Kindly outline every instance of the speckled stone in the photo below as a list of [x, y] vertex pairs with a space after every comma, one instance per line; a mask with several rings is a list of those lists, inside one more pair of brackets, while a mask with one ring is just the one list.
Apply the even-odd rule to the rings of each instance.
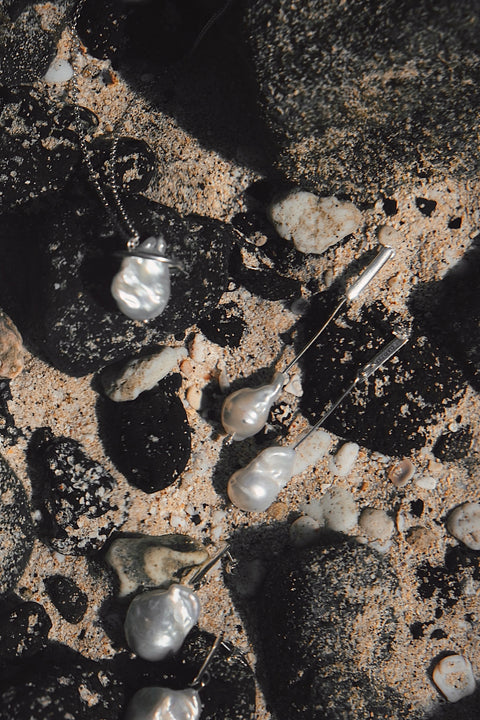
[[10, 609], [0, 610], [0, 663], [5, 663], [27, 658], [36, 654], [46, 647], [49, 632], [52, 625], [51, 621], [43, 606], [35, 602], [21, 602]]
[[4, 459], [0, 457], [0, 545], [2, 549], [2, 561], [0, 565], [0, 594], [6, 593], [13, 588], [18, 578], [25, 568], [32, 549], [34, 535], [28, 499], [22, 484]]
[[191, 450], [191, 432], [184, 407], [178, 396], [181, 379], [180, 374], [172, 374], [159, 382], [154, 389], [144, 392], [134, 401], [119, 403], [113, 402], [107, 398], [99, 398], [97, 409], [99, 421], [100, 436], [106, 451], [119, 470], [123, 473], [128, 482], [147, 493], [153, 493], [163, 489], [175, 482], [183, 471], [189, 459]]
[[[390, 686], [382, 673], [384, 660], [388, 659], [397, 631], [397, 620], [394, 613], [395, 596], [398, 591], [398, 581], [388, 561], [356, 542], [344, 542], [339, 539], [334, 544], [305, 549], [295, 549], [282, 554], [281, 560], [271, 565], [257, 608], [258, 630], [260, 634], [259, 664], [262, 686], [278, 720], [352, 720], [382, 720], [387, 717], [415, 720], [420, 717], [408, 705], [407, 701]], [[359, 655], [368, 668], [368, 675], [358, 664]], [[364, 640], [365, 634], [369, 636], [368, 646]]]
[[44, 579], [44, 584], [48, 595], [61, 616], [68, 622], [72, 624], [76, 624], [81, 621], [84, 616], [88, 606], [88, 597], [71, 578], [58, 575], [53, 575]]
[[172, 534], [160, 536], [128, 537], [115, 539], [108, 549], [105, 558], [117, 575], [119, 582], [119, 597], [125, 597], [139, 589], [154, 588], [166, 588], [174, 581], [178, 581], [187, 570], [204, 562], [208, 557], [208, 552], [197, 542], [185, 535]]
[[43, 506], [48, 518], [43, 530], [47, 540], [54, 549], [63, 554], [81, 555], [100, 549], [106, 541], [113, 530], [119, 527], [125, 520], [129, 498], [118, 489], [116, 480], [97, 462], [90, 458], [77, 441], [64, 437], [55, 437], [49, 429], [41, 429], [33, 436], [29, 448], [29, 457], [31, 472], [36, 483], [41, 483], [43, 491]]
[[13, 379], [23, 370], [24, 364], [24, 351], [22, 339], [20, 334], [15, 326], [8, 316], [0, 310], [0, 378], [9, 379]]

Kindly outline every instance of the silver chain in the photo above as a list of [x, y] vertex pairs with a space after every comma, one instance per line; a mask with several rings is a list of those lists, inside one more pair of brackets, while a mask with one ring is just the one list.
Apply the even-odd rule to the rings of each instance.
[[[132, 250], [139, 245], [140, 236], [127, 213], [121, 199], [116, 176], [116, 168], [119, 138], [114, 134], [110, 151], [108, 172], [112, 194], [117, 212], [113, 208], [100, 182], [99, 175], [94, 168], [85, 136], [82, 130], [82, 122], [80, 114], [78, 79], [80, 73], [74, 55], [81, 55], [81, 43], [78, 34], [78, 25], [80, 14], [86, 0], [78, 0], [76, 5], [71, 24], [72, 40], [72, 55], [71, 59], [73, 71], [73, 75], [70, 86], [70, 90], [73, 103], [73, 107], [81, 151], [91, 180], [102, 203], [116, 226], [128, 237], [127, 246], [128, 250]], [[124, 229], [119, 221], [118, 216], [123, 220]]]

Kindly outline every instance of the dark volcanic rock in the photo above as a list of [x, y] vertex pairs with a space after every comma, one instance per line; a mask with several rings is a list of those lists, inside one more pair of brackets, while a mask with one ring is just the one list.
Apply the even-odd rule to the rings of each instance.
[[[465, 383], [459, 366], [414, 325], [408, 343], [400, 351], [396, 358], [391, 360], [371, 378], [367, 387], [363, 383], [340, 405], [325, 423], [327, 429], [371, 449], [390, 455], [408, 455], [412, 449], [418, 449], [426, 444], [424, 427], [444, 416], [445, 408], [456, 403], [465, 391]], [[341, 323], [332, 322], [323, 335], [320, 343], [309, 350], [303, 361], [304, 371], [302, 409], [311, 422], [318, 419], [330, 401], [337, 399], [353, 381], [358, 370], [378, 352], [392, 337], [392, 331], [401, 319], [393, 314], [387, 314], [380, 303], [362, 309], [355, 321], [342, 317]], [[298, 342], [299, 347], [316, 332], [338, 301], [337, 293], [325, 292], [315, 298], [306, 317], [304, 337]], [[347, 353], [348, 363], [343, 360]]]
[[119, 720], [119, 710], [124, 706], [124, 698], [121, 684], [106, 668], [105, 664], [88, 660], [80, 655], [61, 646], [52, 646], [35, 658], [35, 663], [22, 669], [8, 682], [3, 681], [0, 693], [0, 720], [12, 720], [12, 718], [35, 718], [35, 720], [96, 720]]
[[301, 285], [299, 281], [294, 278], [288, 277], [270, 268], [268, 264], [260, 262], [258, 269], [250, 269], [244, 261], [241, 251], [238, 250], [232, 254], [232, 260], [230, 266], [230, 273], [236, 282], [242, 285], [250, 292], [268, 300], [281, 300], [290, 301], [301, 296]]
[[0, 57], [0, 84], [10, 86], [30, 83], [43, 76], [55, 54], [56, 45], [66, 21], [65, 12], [74, 4], [74, 0], [66, 0], [61, 3], [55, 3], [55, 10], [43, 8], [28, 0], [4, 0], [1, 5], [0, 26], [0, 46], [2, 50]]
[[87, 596], [77, 585], [71, 578], [58, 575], [47, 577], [44, 581], [47, 593], [58, 611], [67, 622], [74, 624], [78, 623], [83, 617], [88, 606], [88, 600]]
[[179, 373], [163, 378], [152, 390], [141, 393], [135, 400], [118, 403], [105, 398], [99, 398], [97, 408], [101, 438], [106, 451], [116, 466], [131, 484], [147, 493], [151, 493], [164, 489], [175, 481], [184, 469], [190, 457], [191, 443], [191, 432], [183, 404], [176, 394], [182, 381]]
[[9, 662], [29, 657], [37, 653], [46, 647], [49, 632], [52, 625], [51, 621], [43, 606], [35, 602], [23, 602], [10, 610], [0, 614], [0, 662]]
[[475, 173], [479, 158], [479, 147], [476, 140], [480, 99], [480, 63], [478, 39], [480, 28], [480, 10], [477, 0], [457, 4], [442, 0], [434, 4], [392, 0], [339, 2], [328, 0], [293, 3], [288, 0], [254, 0], [247, 5], [244, 18], [244, 31], [253, 63], [263, 111], [278, 144], [278, 165], [289, 179], [299, 184], [306, 182], [322, 193], [345, 193], [354, 199], [371, 200], [388, 191], [407, 176], [415, 178], [441, 173], [466, 177]]
[[23, 432], [16, 427], [14, 419], [8, 408], [8, 403], [12, 398], [10, 387], [10, 380], [0, 379], [0, 435], [4, 444], [7, 445], [14, 445]]
[[235, 305], [231, 304], [229, 305], [222, 305], [212, 311], [208, 317], [201, 320], [198, 324], [199, 328], [208, 339], [222, 347], [238, 347], [247, 323], [237, 314], [240, 312], [237, 307], [235, 314]]
[[[383, 662], [389, 657], [396, 634], [397, 621], [393, 609], [398, 583], [394, 572], [386, 560], [365, 547], [353, 542], [340, 541], [334, 545], [287, 552], [271, 569], [264, 586], [258, 608], [259, 633], [261, 637], [262, 671], [265, 676], [267, 701], [272, 704], [278, 720], [363, 720], [391, 718], [410, 720], [418, 717], [405, 700], [389, 687], [382, 671]], [[368, 666], [368, 675], [362, 667]]]
[[33, 545], [33, 530], [28, 499], [22, 484], [5, 461], [0, 456], [0, 545], [2, 549], [2, 561], [0, 565], [0, 594], [6, 593], [13, 588], [18, 578], [25, 568]]
[[128, 500], [120, 493], [115, 479], [98, 463], [88, 457], [79, 443], [72, 439], [64, 437], [54, 437], [51, 431], [42, 429], [33, 436], [29, 448], [29, 463], [33, 480], [42, 488], [44, 510], [47, 514], [49, 522], [44, 531], [50, 545], [63, 554], [80, 555], [95, 551], [101, 548], [113, 530], [121, 526], [125, 519]]
[[226, 266], [230, 249], [236, 238], [228, 226], [215, 220], [193, 216], [183, 220], [174, 211], [139, 197], [126, 199], [127, 211], [137, 227], [146, 235], [162, 233], [168, 242], [168, 256], [178, 258], [184, 265], [185, 273], [173, 273], [171, 299], [165, 311], [156, 319], [147, 323], [134, 322], [121, 314], [110, 295], [110, 283], [120, 264], [113, 254], [125, 248], [125, 241], [110, 229], [103, 210], [87, 186], [78, 183], [69, 193], [56, 196], [3, 217], [3, 231], [0, 247], [2, 262], [0, 269], [0, 303], [10, 315], [26, 341], [37, 346], [58, 369], [73, 375], [82, 375], [96, 370], [106, 364], [134, 354], [149, 344], [161, 342], [169, 333], [180, 333], [215, 308], [227, 282]]
[[[26, 202], [49, 191], [62, 188], [81, 159], [76, 134], [72, 128], [73, 114], [71, 108], [51, 106], [32, 89], [21, 87], [1, 90], [0, 97], [0, 208], [3, 209]], [[83, 112], [83, 116], [90, 121], [89, 113]]]

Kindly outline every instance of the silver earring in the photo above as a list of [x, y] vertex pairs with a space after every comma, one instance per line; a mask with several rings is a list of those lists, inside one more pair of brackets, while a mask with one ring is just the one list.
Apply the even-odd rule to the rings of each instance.
[[136, 692], [128, 705], [124, 720], [199, 720], [202, 710], [202, 705], [199, 692], [209, 682], [208, 667], [222, 639], [220, 635], [215, 641], [197, 675], [187, 688], [180, 690], [175, 690], [163, 687], [146, 687]]
[[151, 661], [160, 661], [177, 652], [182, 645], [185, 638], [198, 620], [201, 608], [199, 599], [193, 588], [206, 574], [229, 550], [226, 543], [216, 554], [186, 578], [184, 583], [172, 583], [167, 590], [158, 589], [146, 591], [136, 596], [131, 602], [127, 611], [124, 627], [127, 643], [131, 650], [143, 659]]
[[288, 378], [288, 373], [304, 354], [316, 341], [346, 303], [355, 299], [363, 292], [387, 261], [395, 255], [394, 249], [389, 246], [383, 246], [377, 255], [351, 286], [345, 291], [345, 295], [325, 323], [288, 365], [283, 372], [275, 374], [271, 383], [255, 388], [243, 388], [234, 392], [227, 397], [223, 404], [221, 415], [221, 420], [224, 428], [233, 440], [243, 440], [252, 436], [259, 432], [266, 423], [271, 407], [280, 394]]
[[397, 336], [385, 346], [364, 366], [357, 373], [354, 380], [344, 393], [335, 401], [312, 428], [292, 447], [270, 447], [265, 449], [244, 468], [239, 470], [232, 475], [228, 483], [228, 494], [231, 501], [235, 506], [243, 510], [253, 512], [261, 512], [268, 508], [292, 477], [296, 449], [314, 432], [322, 425], [331, 414], [353, 390], [358, 384], [366, 382], [371, 375], [399, 351], [402, 346], [407, 342], [408, 338], [404, 336]]

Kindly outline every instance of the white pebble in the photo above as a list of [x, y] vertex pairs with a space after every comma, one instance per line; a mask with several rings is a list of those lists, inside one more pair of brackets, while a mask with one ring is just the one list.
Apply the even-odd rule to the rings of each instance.
[[324, 524], [328, 529], [340, 532], [345, 532], [356, 526], [358, 517], [358, 513], [353, 495], [347, 490], [343, 488], [332, 488], [323, 495], [319, 500], [303, 505], [303, 511], [318, 522], [320, 525]]
[[352, 203], [340, 201], [335, 197], [320, 198], [313, 194], [305, 191], [297, 190], [290, 193], [282, 199], [272, 203], [268, 210], [270, 218], [280, 236], [293, 242], [299, 252], [321, 254], [329, 247], [337, 243], [345, 237], [359, 229], [363, 220], [362, 213]]
[[179, 363], [187, 357], [187, 350], [183, 347], [166, 347], [159, 352], [142, 358], [131, 360], [119, 368], [107, 368], [102, 374], [101, 379], [105, 392], [110, 399], [116, 402], [123, 402], [136, 399], [140, 393], [152, 389], [156, 384], [173, 370], [177, 368]]
[[296, 373], [284, 387], [284, 391], [296, 397], [303, 397], [303, 390], [300, 376]]
[[414, 480], [414, 485], [423, 489], [432, 490], [436, 489], [438, 483], [438, 479], [430, 476], [420, 476]]
[[322, 430], [318, 430], [311, 435], [296, 449], [293, 470], [293, 476], [303, 472], [308, 468], [314, 465], [326, 455], [331, 443], [331, 439], [328, 433]]
[[404, 458], [391, 468], [388, 475], [388, 479], [398, 488], [404, 487], [411, 479], [415, 473], [416, 469], [411, 460]]
[[393, 247], [396, 251], [400, 247], [404, 241], [402, 234], [390, 226], [384, 226], [379, 227], [377, 234], [379, 243], [385, 246]]
[[202, 405], [203, 394], [201, 389], [194, 386], [190, 386], [186, 392], [186, 399], [188, 403], [194, 410], [199, 411]]
[[320, 527], [319, 523], [310, 516], [304, 515], [295, 520], [290, 527], [289, 531], [291, 543], [297, 547], [305, 547], [315, 543], [318, 539], [319, 531]]
[[361, 513], [359, 521], [359, 525], [363, 532], [372, 540], [386, 541], [391, 537], [394, 531], [394, 523], [393, 521], [384, 510], [373, 508], [365, 508]]
[[329, 468], [336, 476], [343, 477], [347, 476], [353, 468], [359, 453], [359, 445], [352, 442], [343, 444], [332, 459], [330, 459]]
[[433, 671], [433, 681], [437, 687], [449, 702], [456, 702], [472, 694], [476, 690], [476, 685], [471, 665], [467, 659], [460, 655], [450, 655], [442, 659], [436, 666]]
[[44, 79], [47, 83], [56, 84], [60, 84], [68, 82], [73, 76], [73, 69], [71, 65], [67, 60], [59, 59], [54, 59], [44, 75]]
[[480, 550], [480, 504], [470, 502], [466, 502], [453, 510], [447, 521], [447, 529], [454, 537], [462, 542], [471, 549], [476, 550]]

